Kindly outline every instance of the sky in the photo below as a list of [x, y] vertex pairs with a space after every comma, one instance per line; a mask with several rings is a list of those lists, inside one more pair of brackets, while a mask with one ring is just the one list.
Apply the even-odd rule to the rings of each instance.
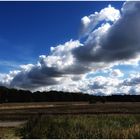
[[80, 92], [98, 95], [127, 94], [140, 94], [140, 72], [139, 74], [140, 66], [140, 38], [139, 40], [140, 32], [140, 2], [108, 1], [102, 1], [78, 2], [80, 1], [66, 2], [62, 1], [56, 2], [31, 2], [0, 2], [0, 17], [1, 21], [0, 26], [0, 85], [12, 88], [22, 89], [34, 91], [48, 91], [52, 90], [74, 92]]

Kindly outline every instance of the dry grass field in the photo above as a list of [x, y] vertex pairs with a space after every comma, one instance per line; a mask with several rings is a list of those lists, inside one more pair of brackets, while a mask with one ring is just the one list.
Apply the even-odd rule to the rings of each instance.
[[40, 117], [37, 116], [28, 121], [22, 129], [20, 130], [23, 137], [24, 138], [37, 138], [58, 139], [101, 139], [103, 138], [108, 139], [112, 138], [112, 139], [116, 138], [123, 139], [133, 138], [132, 139], [140, 138], [140, 115], [123, 115], [119, 114], [113, 115], [103, 115], [99, 114], [101, 115], [67, 115], [49, 116], [43, 115]]
[[37, 114], [35, 115], [45, 114], [49, 115], [70, 114], [140, 114], [140, 103], [138, 102], [112, 102], [100, 103], [90, 104], [87, 102], [46, 102], [48, 103], [42, 102], [44, 103], [14, 103], [0, 104], [0, 119], [2, 119], [2, 116], [5, 115], [27, 115], [32, 115]]
[[[0, 104], [0, 138], [140, 138], [140, 102], [124, 102], [126, 103], [118, 102], [115, 103], [113, 102], [100, 103], [90, 104], [87, 102], [45, 102], [41, 103], [14, 103]], [[52, 134], [49, 132], [53, 131], [51, 129], [55, 130], [56, 132]], [[71, 132], [68, 135], [67, 132]], [[60, 128], [60, 130], [56, 129]]]

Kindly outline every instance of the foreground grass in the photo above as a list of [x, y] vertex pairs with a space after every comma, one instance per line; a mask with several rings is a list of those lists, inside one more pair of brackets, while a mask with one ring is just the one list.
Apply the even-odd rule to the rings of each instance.
[[0, 127], [0, 139], [19, 139], [20, 138], [20, 134], [18, 133], [18, 129], [13, 127]]
[[59, 139], [83, 139], [81, 138], [88, 139], [92, 139], [99, 138], [97, 139], [107, 138], [105, 139], [114, 138], [126, 138], [124, 139], [131, 138], [140, 138], [140, 115], [106, 115], [80, 116], [81, 115], [73, 116], [45, 116], [46, 115], [39, 117], [35, 117], [28, 121], [28, 122], [20, 131], [21, 134], [23, 138], [36, 138]]

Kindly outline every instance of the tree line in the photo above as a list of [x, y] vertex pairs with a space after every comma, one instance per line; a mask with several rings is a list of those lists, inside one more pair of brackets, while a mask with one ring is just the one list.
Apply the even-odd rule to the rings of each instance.
[[42, 92], [38, 91], [34, 92], [33, 93], [27, 90], [10, 89], [5, 87], [0, 86], [0, 103], [20, 102], [48, 102], [65, 101], [87, 101], [91, 103], [102, 102], [102, 103], [109, 102], [139, 102], [140, 100], [140, 95], [121, 95], [103, 96], [98, 96], [86, 94], [80, 93], [74, 93], [58, 91], [54, 91]]

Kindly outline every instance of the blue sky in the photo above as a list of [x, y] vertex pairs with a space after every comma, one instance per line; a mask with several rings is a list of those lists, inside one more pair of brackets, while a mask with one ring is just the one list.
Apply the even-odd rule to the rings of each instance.
[[120, 94], [140, 94], [140, 44], [140, 2], [125, 1], [103, 1], [81, 2], [77, 1], [69, 2], [20, 2], [14, 2], [0, 2], [0, 62], [0, 85], [9, 87], [34, 91], [49, 91], [51, 90], [77, 92], [85, 92], [91, 94], [103, 95]]
[[45, 54], [49, 54], [50, 48], [52, 46], [57, 46], [58, 44], [62, 44], [67, 41], [71, 39], [78, 39], [79, 35], [80, 25], [80, 20], [84, 15], [88, 15], [95, 12], [93, 11], [98, 11], [104, 7], [108, 6], [110, 4], [119, 10], [122, 6], [123, 2], [74, 2], [0, 2], [0, 17], [1, 21], [0, 25], [0, 73], [6, 73], [10, 71], [8, 70], [13, 70], [21, 64], [36, 63], [39, 55]]

